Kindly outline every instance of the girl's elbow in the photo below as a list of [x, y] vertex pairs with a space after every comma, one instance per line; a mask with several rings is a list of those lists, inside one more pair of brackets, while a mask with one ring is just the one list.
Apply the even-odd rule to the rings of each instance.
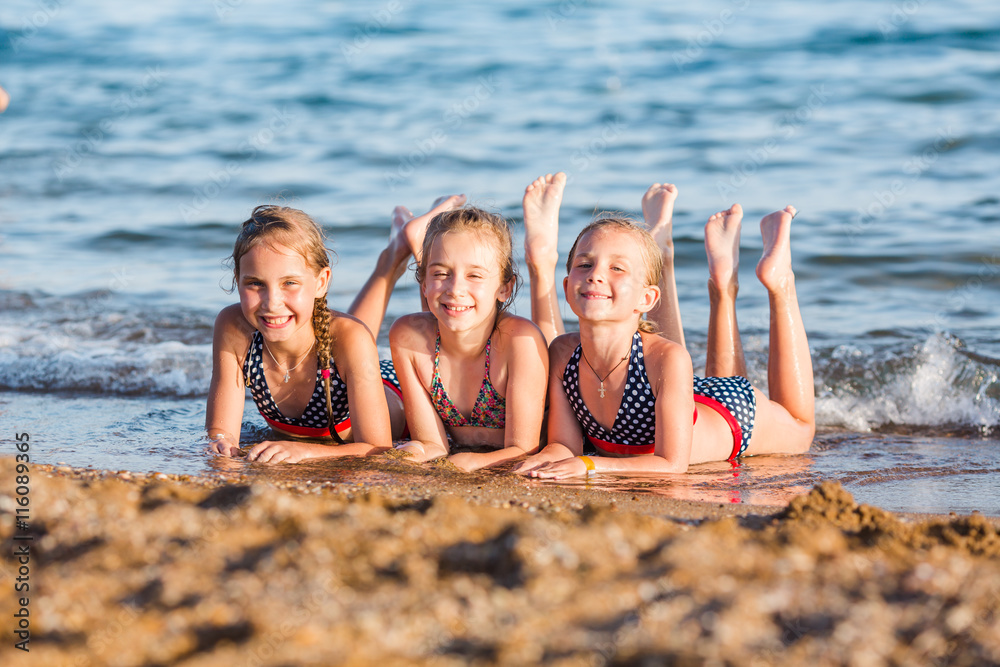
[[681, 474], [688, 472], [689, 466], [689, 461], [672, 460], [662, 456], [659, 456], [661, 463], [659, 467], [662, 472]]

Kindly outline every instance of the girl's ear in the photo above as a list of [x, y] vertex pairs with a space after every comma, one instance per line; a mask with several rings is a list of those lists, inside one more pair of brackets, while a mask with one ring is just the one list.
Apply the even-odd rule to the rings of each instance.
[[496, 299], [502, 303], [505, 303], [510, 297], [513, 291], [515, 283], [515, 279], [511, 279], [508, 283], [501, 285], [497, 293]]
[[317, 286], [316, 293], [314, 298], [318, 298], [326, 296], [332, 273], [332, 272], [330, 267], [324, 267], [317, 273]]
[[645, 287], [642, 293], [639, 305], [636, 311], [639, 313], [646, 313], [652, 310], [660, 299], [661, 293], [659, 286], [653, 285]]

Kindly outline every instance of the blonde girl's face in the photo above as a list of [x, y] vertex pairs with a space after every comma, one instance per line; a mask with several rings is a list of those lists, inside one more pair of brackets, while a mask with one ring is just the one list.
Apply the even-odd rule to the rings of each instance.
[[247, 320], [271, 343], [286, 342], [296, 344], [311, 339], [313, 335], [312, 320], [314, 300], [326, 294], [330, 277], [330, 267], [325, 267], [318, 272], [309, 266], [302, 254], [283, 245], [260, 243], [241, 257], [238, 290], [242, 312]]
[[434, 241], [426, 258], [425, 274], [422, 283], [422, 291], [431, 313], [437, 318], [440, 328], [452, 331], [466, 331], [485, 325], [492, 328], [497, 309], [497, 302], [507, 301], [513, 288], [513, 282], [503, 283], [499, 258], [495, 243], [470, 231], [445, 232]]
[[591, 231], [579, 240], [568, 275], [564, 280], [564, 289], [569, 306], [581, 321], [612, 322], [636, 319], [654, 306], [659, 296], [659, 287], [646, 284], [647, 269], [637, 240], [628, 231], [605, 228]]

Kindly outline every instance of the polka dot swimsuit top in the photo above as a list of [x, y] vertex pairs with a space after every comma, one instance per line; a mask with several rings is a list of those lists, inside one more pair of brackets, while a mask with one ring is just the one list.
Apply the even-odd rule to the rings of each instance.
[[655, 399], [646, 372], [643, 357], [643, 347], [641, 335], [638, 331], [633, 336], [623, 397], [611, 431], [600, 425], [592, 415], [582, 399], [579, 389], [579, 376], [582, 347], [578, 346], [566, 365], [562, 383], [575, 415], [589, 438], [622, 445], [646, 447], [655, 442]]
[[[300, 418], [291, 418], [282, 414], [273, 399], [263, 372], [263, 341], [260, 332], [255, 331], [250, 344], [243, 367], [244, 377], [258, 410], [265, 419], [274, 426], [281, 428], [285, 427], [315, 429], [329, 429], [325, 392], [321, 368], [317, 370], [314, 392]], [[331, 398], [335, 423], [339, 424], [349, 417], [348, 400], [346, 385], [341, 379], [334, 365], [330, 376]]]

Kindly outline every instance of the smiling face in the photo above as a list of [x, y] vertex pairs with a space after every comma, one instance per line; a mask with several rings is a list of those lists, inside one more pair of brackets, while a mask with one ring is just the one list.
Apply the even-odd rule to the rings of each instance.
[[586, 232], [578, 239], [569, 263], [569, 274], [564, 280], [564, 288], [567, 300], [571, 308], [581, 321], [598, 322], [638, 321], [641, 314], [650, 311], [659, 298], [659, 286], [649, 284], [649, 272], [638, 241], [630, 231], [606, 227]]
[[321, 268], [318, 272], [309, 266], [301, 253], [280, 244], [259, 243], [240, 257], [237, 285], [242, 311], [247, 321], [259, 331], [268, 342], [300, 345], [313, 337], [312, 320], [314, 301], [326, 294], [330, 277], [330, 267]]
[[430, 246], [423, 262], [422, 292], [427, 301], [430, 311], [438, 321], [440, 328], [452, 331], [467, 331], [484, 325], [492, 329], [498, 310], [498, 302], [505, 303], [513, 289], [513, 281], [503, 283], [497, 249], [494, 243], [471, 231], [448, 231], [439, 235]]

